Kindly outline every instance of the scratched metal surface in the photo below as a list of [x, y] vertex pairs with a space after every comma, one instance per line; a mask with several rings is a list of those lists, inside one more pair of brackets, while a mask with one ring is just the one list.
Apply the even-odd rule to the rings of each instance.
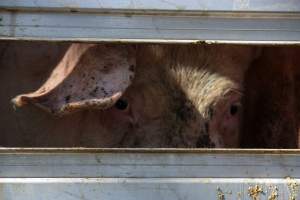
[[160, 12], [163, 10], [172, 12], [181, 11], [242, 11], [285, 12], [300, 12], [300, 2], [297, 0], [226, 0], [191, 0], [187, 1], [177, 0], [124, 0], [84, 0], [86, 1], [78, 0], [27, 0], [1, 0], [0, 7], [13, 8], [41, 9], [48, 8], [67, 10], [77, 9], [82, 10], [94, 10], [98, 9], [117, 10], [132, 10], [136, 11], [143, 10], [156, 10]]
[[299, 199], [300, 163], [300, 157], [299, 150], [284, 151], [272, 150], [187, 150], [125, 149], [31, 149], [0, 149], [0, 199], [11, 200], [39, 200], [62, 199], [66, 200], [85, 199], [106, 199], [110, 200], [129, 199], [141, 199], [145, 200], [160, 199], [183, 199], [187, 200], [191, 199], [220, 200], [230, 199], [253, 200], [277, 200]]
[[0, 39], [52, 40], [61, 41], [107, 41], [152, 42], [191, 43], [204, 42], [235, 43], [300, 44], [300, 0], [295, 0], [192, 0], [188, 1], [174, 0], [156, 0], [152, 1], [130, 0], [89, 0], [85, 1], [73, 0], [52, 1], [48, 0], [0, 0]]
[[[229, 199], [276, 200], [299, 199], [300, 163], [300, 151], [292, 151], [208, 150], [204, 151], [198, 150], [90, 150], [86, 149], [74, 150], [52, 150], [0, 149], [0, 199], [9, 200], [45, 200], [106, 199], [110, 200], [129, 199], [203, 199], [208, 200], [212, 199], [225, 200]], [[52, 40], [65, 41], [119, 41], [142, 42], [179, 42], [190, 43], [202, 41], [213, 42], [268, 43], [298, 44], [300, 40], [300, 1], [296, 0], [200, 0], [182, 1], [178, 0], [128, 1], [92, 0], [88, 1], [70, 0], [59, 1], [41, 0], [0, 0], [0, 39]]]

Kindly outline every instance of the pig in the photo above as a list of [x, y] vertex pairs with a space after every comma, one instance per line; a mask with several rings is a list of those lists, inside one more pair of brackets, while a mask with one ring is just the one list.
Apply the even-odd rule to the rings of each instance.
[[[56, 43], [48, 50], [47, 55], [58, 54], [48, 69], [54, 68], [42, 86], [34, 92], [17, 95], [12, 101], [17, 108], [14, 112], [20, 134], [14, 143], [15, 136], [6, 135], [6, 141], [20, 146], [65, 147], [161, 147], [167, 148], [172, 147], [196, 148], [201, 147], [239, 147], [240, 120], [242, 115], [243, 77], [246, 70], [258, 52], [254, 47], [231, 45], [155, 45], [145, 44], [135, 45], [74, 43], [67, 47], [61, 53]], [[35, 52], [47, 47], [31, 49], [36, 56], [24, 58], [21, 50], [23, 46], [15, 45], [8, 47], [2, 56], [7, 60], [15, 56], [15, 62], [1, 63], [8, 68], [13, 64], [25, 65], [23, 69], [28, 73], [33, 67], [41, 65], [49, 65], [50, 58], [46, 58], [43, 64], [34, 62], [46, 56]], [[29, 83], [36, 82], [29, 77]], [[17, 79], [24, 78], [22, 73]], [[3, 142], [4, 147], [9, 143]]]
[[256, 58], [248, 69], [245, 74], [244, 87], [244, 98], [243, 102], [244, 108], [244, 113], [242, 123], [241, 147], [248, 148], [299, 148], [299, 133], [300, 111], [300, 105], [299, 101], [300, 97], [300, 47], [291, 47], [281, 46], [279, 47], [264, 47], [261, 51], [261, 55]]

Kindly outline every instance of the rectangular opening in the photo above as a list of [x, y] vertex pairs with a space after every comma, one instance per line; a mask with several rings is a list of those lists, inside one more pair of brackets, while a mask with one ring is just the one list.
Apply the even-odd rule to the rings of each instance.
[[0, 8], [0, 199], [121, 199], [203, 199], [257, 199], [296, 199], [299, 194], [300, 173], [299, 144], [299, 102], [300, 28], [300, 2], [279, 0], [258, 1], [204, 0], [191, 1], [169, 0], [136, 1], [78, 0], [47, 1], [43, 0], [13, 1], [1, 0]]
[[298, 100], [300, 96], [299, 90], [300, 84], [300, 47], [291, 45], [272, 46], [231, 44], [183, 44], [109, 43], [82, 43], [27, 41], [0, 41], [0, 114], [0, 146], [5, 147], [37, 148], [44, 147], [67, 148], [65, 147], [106, 148], [181, 148], [246, 148], [289, 149], [298, 148], [298, 134], [300, 106]]

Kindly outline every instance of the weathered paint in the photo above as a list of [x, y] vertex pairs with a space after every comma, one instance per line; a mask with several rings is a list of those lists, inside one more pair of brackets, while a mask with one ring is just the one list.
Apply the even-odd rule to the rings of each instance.
[[0, 15], [2, 19], [0, 33], [0, 39], [50, 40], [61, 41], [89, 41], [100, 42], [104, 41], [149, 42], [164, 42], [197, 43], [201, 42], [212, 43], [224, 43], [231, 42], [268, 44], [273, 43], [282, 43], [299, 44], [300, 38], [300, 3], [296, 1], [270, 0], [262, 2], [256, 0], [230, 1], [226, 0], [216, 3], [204, 0], [200, 1], [180, 1], [176, 0], [166, 1], [158, 0], [154, 2], [142, 1], [101, 1], [100, 7], [97, 1], [91, 0], [82, 2], [74, 0], [65, 0], [60, 2], [43, 0], [35, 1], [5, 1], [0, 1]]
[[0, 199], [32, 200], [41, 199], [112, 199], [158, 199], [201, 199], [205, 196], [206, 200], [214, 199], [221, 200], [232, 199], [271, 200], [288, 199], [292, 200], [299, 198], [300, 166], [300, 150], [237, 150], [215, 149], [82, 149], [6, 149], [2, 148], [0, 152], [0, 187]]
[[257, 0], [191, 0], [187, 1], [177, 0], [154, 0], [150, 1], [144, 0], [113, 0], [115, 1], [107, 0], [88, 0], [84, 1], [78, 0], [62, 0], [58, 1], [48, 0], [13, 0], [15, 1], [7, 0], [1, 0], [0, 7], [3, 7], [13, 9], [18, 8], [33, 10], [53, 9], [66, 11], [79, 10], [91, 11], [108, 9], [111, 10], [127, 10], [134, 11], [145, 10], [158, 11], [162, 10], [170, 12], [179, 11], [205, 11], [209, 10], [220, 11], [248, 11], [257, 12], [261, 11], [274, 12], [295, 12], [300, 11], [300, 2], [292, 0], [263, 0], [265, 1]]
[[[57, 179], [49, 178], [34, 178], [20, 179], [16, 178], [12, 179], [5, 178], [0, 180], [0, 188], [2, 188], [0, 195], [1, 199], [28, 200], [36, 200], [41, 199], [45, 200], [56, 199], [75, 199], [106, 199], [111, 200], [126, 199], [141, 199], [145, 200], [160, 199], [169, 200], [180, 199], [199, 199], [212, 200], [240, 199], [247, 200], [268, 200], [281, 199], [288, 200], [290, 195], [286, 190], [286, 183], [277, 179], [272, 181], [251, 179], [233, 179], [229, 181], [219, 179], [210, 184], [203, 183], [202, 179], [180, 178], [174, 178], [170, 179], [160, 178], [151, 178], [147, 179], [139, 178], [132, 178], [128, 179], [124, 178], [76, 178], [72, 179], [64, 178]], [[248, 187], [258, 184], [262, 191], [255, 198], [248, 195]], [[278, 195], [273, 199], [272, 192], [267, 189], [276, 184]], [[266, 183], [261, 182], [266, 181]]]
[[[281, 199], [299, 199], [300, 163], [299, 150], [228, 150], [144, 149], [135, 150], [130, 149], [3, 149], [0, 152], [0, 199], [40, 199], [173, 199], [208, 199], [266, 199], [270, 200]], [[159, 0], [151, 1], [83, 1], [70, 0], [58, 1], [39, 0], [35, 1], [18, 1], [1, 0], [0, 5], [0, 39], [14, 39], [60, 41], [133, 42], [200, 43], [290, 44], [300, 44], [300, 5], [298, 1], [269, 0], [264, 2], [259, 0], [211, 1], [183, 1], [177, 0], [165, 1]], [[277, 12], [293, 12], [283, 14]]]

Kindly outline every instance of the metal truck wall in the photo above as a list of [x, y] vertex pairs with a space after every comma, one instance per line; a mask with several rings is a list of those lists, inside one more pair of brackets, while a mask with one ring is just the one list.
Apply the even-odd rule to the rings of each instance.
[[158, 199], [210, 199], [223, 200], [227, 199], [244, 200], [278, 200], [299, 199], [299, 181], [300, 168], [299, 151], [260, 151], [254, 150], [250, 151], [224, 150], [179, 150], [98, 150], [93, 149], [79, 150], [69, 150], [65, 149], [57, 150], [32, 150], [13, 149], [9, 150], [1, 150], [0, 157], [0, 199], [27, 200], [74, 199], [105, 199], [109, 200], [126, 199], [143, 199], [147, 200]]

